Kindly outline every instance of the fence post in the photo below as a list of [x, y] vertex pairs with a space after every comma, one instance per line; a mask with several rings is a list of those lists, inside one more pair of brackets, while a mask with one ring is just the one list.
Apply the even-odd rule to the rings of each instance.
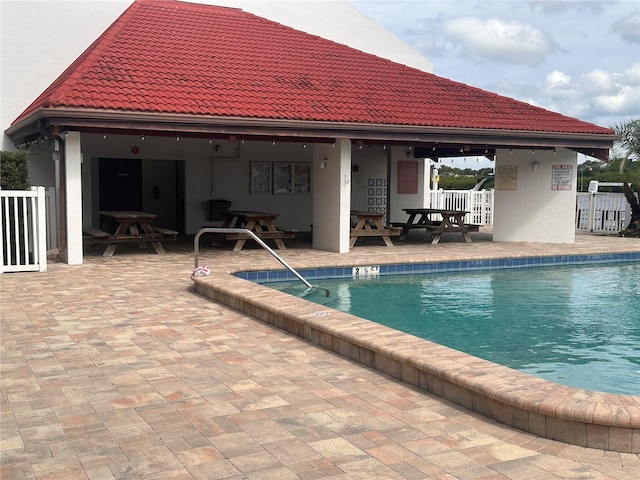
[[595, 217], [595, 194], [592, 192], [590, 192], [589, 197], [588, 223], [588, 228], [590, 233], [593, 233], [594, 229]]
[[36, 206], [34, 218], [34, 223], [38, 222], [35, 226], [36, 244], [35, 251], [37, 248], [37, 260], [39, 267], [39, 271], [43, 272], [47, 270], [47, 236], [46, 219], [45, 196], [45, 188], [41, 186], [30, 188], [36, 191]]

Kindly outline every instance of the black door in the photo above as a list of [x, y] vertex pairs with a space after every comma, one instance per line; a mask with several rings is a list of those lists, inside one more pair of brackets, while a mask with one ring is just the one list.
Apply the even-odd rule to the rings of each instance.
[[99, 210], [108, 211], [142, 211], [142, 167], [141, 160], [137, 159], [123, 159], [99, 158]]

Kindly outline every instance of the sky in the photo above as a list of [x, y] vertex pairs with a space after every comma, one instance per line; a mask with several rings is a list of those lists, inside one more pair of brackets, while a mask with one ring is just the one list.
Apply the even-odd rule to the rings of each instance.
[[[640, 0], [599, 1], [558, 0], [538, 1], [516, 0], [417, 0], [409, 1], [387, 0], [348, 0], [351, 5], [386, 28], [432, 62], [435, 74], [602, 126], [609, 127], [640, 116]], [[446, 165], [462, 168], [482, 168], [493, 164], [466, 158]]]

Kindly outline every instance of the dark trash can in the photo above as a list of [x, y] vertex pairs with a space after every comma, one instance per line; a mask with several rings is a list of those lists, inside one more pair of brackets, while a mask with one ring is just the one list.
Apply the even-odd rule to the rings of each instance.
[[227, 200], [221, 199], [213, 199], [209, 201], [209, 209], [210, 213], [209, 218], [210, 221], [217, 221], [224, 220], [222, 213], [228, 211], [231, 207], [231, 202]]

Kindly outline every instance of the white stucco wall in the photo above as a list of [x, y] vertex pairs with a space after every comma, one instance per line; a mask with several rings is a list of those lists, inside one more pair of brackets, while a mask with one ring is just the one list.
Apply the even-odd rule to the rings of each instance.
[[[575, 242], [575, 219], [577, 154], [570, 150], [558, 148], [555, 154], [551, 151], [513, 150], [500, 150], [496, 152], [496, 180], [493, 237], [495, 241], [569, 243]], [[569, 190], [553, 190], [554, 166], [569, 166], [571, 182]], [[499, 178], [507, 172], [512, 172], [515, 176], [515, 184], [504, 177], [502, 187]]]
[[351, 210], [362, 211], [369, 211], [386, 212], [386, 197], [383, 203], [376, 200], [384, 187], [382, 185], [387, 179], [387, 152], [380, 145], [366, 146], [359, 147], [353, 144], [351, 150], [352, 162], [351, 185]]
[[[0, 126], [3, 132], [20, 113], [34, 100], [129, 6], [131, 2], [119, 0], [71, 1], [31, 0], [9, 1], [2, 0], [0, 4]], [[3, 134], [2, 150], [13, 149], [13, 143]]]
[[66, 160], [65, 165], [66, 171], [64, 188], [66, 192], [66, 218], [63, 219], [64, 223], [64, 231], [66, 231], [66, 247], [61, 253], [61, 258], [67, 263], [73, 265], [82, 264], [83, 256], [82, 231], [83, 222], [82, 207], [82, 189], [81, 172], [83, 160], [81, 148], [81, 134], [78, 132], [69, 132], [65, 134], [66, 152]]
[[[276, 162], [311, 163], [313, 159], [313, 148], [310, 144], [306, 149], [303, 143], [276, 142], [276, 146], [269, 142], [253, 142], [237, 143], [218, 142], [222, 147], [218, 152], [212, 153], [210, 166], [213, 170], [212, 180], [209, 190], [205, 192], [205, 198], [225, 199], [231, 201], [233, 209], [277, 212], [281, 214], [274, 222], [278, 227], [303, 231], [310, 231], [312, 209], [312, 194], [276, 194], [250, 194], [250, 174], [251, 162]], [[200, 228], [195, 219], [189, 226]], [[202, 179], [193, 178], [194, 182]]]
[[313, 155], [313, 191], [314, 189], [312, 216], [313, 220], [313, 248], [323, 250], [343, 253], [349, 251], [349, 240], [351, 196], [351, 142], [346, 139], [339, 139], [334, 145], [326, 144], [319, 144], [314, 146]]
[[[405, 208], [427, 208], [429, 204], [430, 188], [430, 160], [414, 158], [412, 152], [400, 147], [394, 147], [392, 151], [391, 183], [390, 192], [390, 200], [389, 223], [394, 222], [405, 222], [409, 219], [407, 213], [402, 210]], [[403, 161], [416, 162], [418, 167], [417, 178], [417, 193], [413, 194], [409, 193], [398, 193], [398, 163]]]

